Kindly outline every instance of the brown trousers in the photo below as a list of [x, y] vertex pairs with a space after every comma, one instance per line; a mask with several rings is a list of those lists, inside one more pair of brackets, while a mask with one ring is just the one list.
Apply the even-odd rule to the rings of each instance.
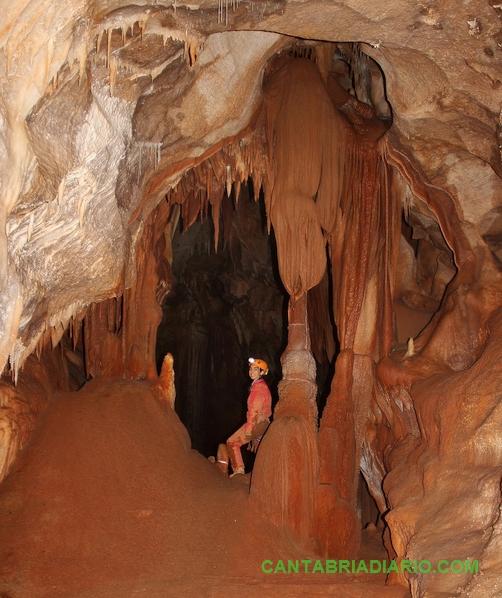
[[241, 426], [227, 441], [228, 452], [231, 464], [234, 471], [238, 468], [244, 468], [244, 465], [242, 457], [241, 448], [243, 445], [248, 443], [252, 440], [260, 437], [264, 434], [270, 423], [268, 419], [256, 424], [252, 431], [251, 436], [245, 434], [245, 425]]

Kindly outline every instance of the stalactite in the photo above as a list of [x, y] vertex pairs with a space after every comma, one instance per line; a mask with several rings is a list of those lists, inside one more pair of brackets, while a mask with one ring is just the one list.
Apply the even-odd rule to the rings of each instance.
[[[292, 60], [286, 57], [283, 64], [275, 71], [275, 75], [265, 85], [265, 94], [270, 100], [266, 103], [269, 161], [274, 167], [271, 184], [270, 208], [271, 220], [277, 238], [279, 269], [283, 283], [291, 296], [297, 298], [321, 281], [326, 266], [325, 243], [314, 199], [321, 179], [322, 149], [329, 120], [333, 111], [326, 98], [326, 93], [318, 72], [312, 62], [305, 60]], [[273, 159], [269, 154], [273, 147]]]
[[115, 85], [118, 66], [117, 58], [113, 55], [110, 59], [109, 66], [109, 80], [110, 94], [113, 98], [113, 96]]
[[[230, 204], [223, 199], [223, 195], [230, 197], [234, 186], [233, 196], [237, 204], [242, 182], [247, 181], [252, 172], [254, 187], [254, 199], [258, 202], [260, 195], [260, 190], [267, 180], [267, 165], [264, 147], [266, 143], [260, 127], [250, 137], [243, 140], [238, 140], [228, 146], [224, 146], [219, 150], [200, 163], [187, 170], [177, 185], [166, 194], [169, 205], [178, 204], [182, 206], [183, 229], [187, 230], [195, 221], [199, 217], [204, 218], [208, 210], [208, 205], [211, 205], [214, 230], [213, 246], [216, 252], [220, 233], [220, 217], [222, 202], [226, 209]], [[224, 211], [223, 218], [228, 218]], [[226, 243], [225, 231], [223, 242]]]
[[153, 162], [154, 171], [160, 163], [161, 157], [162, 142], [149, 142], [139, 141], [137, 143], [139, 151], [138, 168], [137, 182], [139, 184], [141, 177], [143, 173], [143, 156], [144, 150], [150, 150], [150, 162]]
[[210, 163], [206, 168], [206, 192], [208, 197], [212, 196], [212, 192], [213, 172]]
[[[194, 182], [194, 190], [201, 191], [207, 191], [207, 180], [206, 163], [203, 163], [196, 166], [192, 169], [193, 171], [195, 181]], [[210, 194], [207, 195], [210, 197]]]
[[[225, 194], [222, 201], [222, 210], [223, 232], [223, 246], [226, 246], [230, 238], [231, 229], [232, 221], [232, 215], [234, 208], [231, 199], [229, 195]], [[237, 193], [237, 190], [234, 192]]]
[[[161, 169], [159, 173], [145, 188], [142, 201], [130, 218], [130, 222], [134, 221], [140, 213], [145, 200], [168, 179], [182, 172], [186, 173], [181, 177], [183, 192], [180, 196], [180, 189], [167, 191], [168, 198], [174, 198], [174, 193], [178, 193], [177, 203], [183, 204], [185, 200], [179, 198], [187, 195], [190, 190], [196, 189], [192, 182], [186, 181], [186, 174], [205, 163], [207, 168], [212, 168], [215, 180], [222, 188], [227, 182], [227, 171], [226, 166], [231, 165], [231, 175], [230, 179], [233, 184], [238, 177], [242, 181], [246, 180], [251, 174], [253, 177], [256, 200], [258, 200], [262, 182], [265, 187], [268, 179], [267, 169], [266, 142], [263, 130], [259, 123], [260, 117], [256, 115], [251, 125], [239, 135], [223, 141], [204, 155], [198, 158], [187, 159], [180, 163]], [[212, 183], [207, 199], [220, 191], [212, 188]], [[207, 210], [207, 203], [203, 202], [201, 206], [202, 213]], [[204, 188], [208, 189], [207, 179]]]
[[241, 187], [242, 180], [239, 178], [235, 181], [234, 188], [234, 194], [236, 205], [238, 202], [238, 198], [240, 197]]
[[158, 299], [163, 299], [170, 286], [170, 267], [164, 256], [165, 242], [164, 230], [170, 214], [170, 207], [167, 202], [163, 202], [153, 211], [145, 225], [136, 255], [137, 278], [130, 288], [124, 290], [121, 298], [111, 298], [99, 304], [94, 304], [89, 307], [83, 324], [86, 372], [90, 377], [107, 376], [122, 376], [132, 379], [156, 379], [155, 351], [156, 331], [162, 315]]
[[201, 211], [201, 207], [200, 198], [199, 194], [196, 195], [193, 191], [187, 193], [185, 202], [182, 205], [182, 211], [183, 227], [186, 231], [195, 221], [199, 215]]
[[105, 65], [108, 69], [110, 65], [111, 44], [113, 29], [111, 26], [107, 31], [107, 45], [106, 58]]
[[223, 193], [218, 193], [212, 202], [212, 216], [214, 231], [214, 249], [216, 253], [218, 246], [220, 225], [220, 214], [221, 206], [223, 198]]
[[96, 41], [96, 55], [99, 55], [101, 44], [102, 39], [104, 32], [104, 31], [102, 28], [98, 33]]
[[225, 160], [221, 151], [214, 154], [214, 155], [209, 158], [213, 171], [217, 180], [223, 183], [226, 179], [226, 165]]

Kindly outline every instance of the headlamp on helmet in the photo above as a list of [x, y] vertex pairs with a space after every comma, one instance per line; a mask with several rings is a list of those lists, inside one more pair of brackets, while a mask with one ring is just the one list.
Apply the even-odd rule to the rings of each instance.
[[258, 366], [263, 372], [264, 375], [267, 375], [269, 370], [268, 371], [268, 366], [266, 362], [260, 359], [255, 359], [257, 358], [250, 357], [248, 360], [249, 364]]

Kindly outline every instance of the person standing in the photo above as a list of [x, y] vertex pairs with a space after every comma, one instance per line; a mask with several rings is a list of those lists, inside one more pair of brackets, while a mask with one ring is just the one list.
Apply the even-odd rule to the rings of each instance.
[[250, 391], [247, 402], [247, 412], [246, 423], [237, 430], [227, 441], [228, 452], [233, 471], [232, 477], [237, 474], [245, 474], [245, 469], [241, 452], [241, 448], [244, 444], [252, 442], [254, 445], [253, 449], [256, 453], [257, 446], [269, 424], [272, 413], [271, 404], [272, 403], [271, 394], [267, 384], [263, 378], [268, 372], [268, 367], [265, 361], [253, 358], [249, 358], [249, 375], [252, 381]]

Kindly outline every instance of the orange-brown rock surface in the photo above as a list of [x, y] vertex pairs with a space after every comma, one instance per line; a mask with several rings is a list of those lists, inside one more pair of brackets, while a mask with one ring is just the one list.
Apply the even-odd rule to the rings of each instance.
[[[214, 233], [200, 242], [210, 252], [233, 243], [231, 256], [258, 231], [251, 222], [236, 235], [231, 233], [232, 212], [249, 180], [277, 244], [278, 272], [289, 297], [283, 346], [272, 357], [282, 372], [274, 421], [258, 452], [250, 502], [264, 507], [271, 521], [304, 549], [327, 556], [357, 554], [361, 532], [358, 504], [360, 470], [379, 510], [388, 556], [399, 559], [478, 559], [483, 575], [393, 574], [388, 580], [410, 589], [413, 598], [437, 595], [497, 596], [500, 572], [500, 498], [499, 382], [501, 283], [502, 9], [494, 0], [374, 3], [367, 0], [276, 2], [129, 3], [82, 0], [64, 3], [2, 0], [0, 132], [0, 359], [3, 375], [0, 391], [0, 476], [13, 492], [29, 463], [15, 455], [26, 447], [38, 416], [57, 390], [74, 390], [90, 377], [120, 376], [132, 380], [149, 380], [157, 399], [174, 402], [173, 366], [169, 358], [159, 379], [155, 351], [162, 301], [172, 288], [173, 236], [210, 215]], [[234, 347], [249, 350], [247, 326], [257, 326], [263, 338], [283, 314], [269, 276], [256, 292], [261, 266], [246, 274], [253, 282], [222, 277], [242, 297], [253, 290], [253, 317], [245, 317], [208, 290], [206, 310], [239, 331]], [[324, 371], [330, 391], [320, 400], [318, 372]], [[195, 261], [185, 276], [205, 277]], [[15, 517], [5, 533], [10, 542], [16, 535]], [[91, 549], [85, 542], [72, 548], [77, 555]], [[18, 583], [31, 583], [28, 573]]]
[[[274, 598], [284, 595], [285, 588], [290, 596], [322, 596], [328, 591], [344, 598], [353, 596], [353, 588], [373, 598], [406, 598], [402, 588], [385, 588], [383, 575], [367, 576], [348, 575], [327, 577], [312, 573], [266, 574], [261, 570], [264, 559], [275, 565], [281, 558], [295, 562], [310, 557], [283, 538], [263, 514], [250, 506], [245, 485], [222, 476], [218, 470], [191, 447], [188, 434], [169, 405], [157, 399], [149, 382], [132, 382], [117, 378], [95, 379], [78, 392], [57, 394], [40, 418], [36, 433], [0, 490], [0, 593], [11, 598], [53, 596], [100, 596], [117, 597], [142, 593], [151, 597], [230, 596], [252, 591]], [[368, 533], [368, 551], [360, 557], [384, 556], [376, 535]]]

